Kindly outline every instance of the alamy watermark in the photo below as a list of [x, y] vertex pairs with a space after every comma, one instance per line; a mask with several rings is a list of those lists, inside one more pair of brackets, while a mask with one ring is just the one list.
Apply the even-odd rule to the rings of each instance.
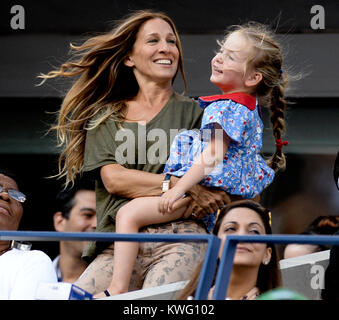
[[[151, 129], [146, 133], [146, 122], [140, 121], [137, 125], [137, 132], [127, 128], [119, 129], [113, 138], [117, 145], [114, 156], [116, 162], [122, 165], [129, 164], [165, 164], [168, 159], [168, 145], [172, 142], [170, 159], [168, 163], [173, 167], [178, 165], [179, 168], [185, 166], [191, 161], [197, 162], [203, 160], [206, 165], [213, 165], [214, 158], [212, 154], [212, 150], [206, 151], [202, 160], [199, 156], [206, 147], [214, 135], [215, 139], [220, 141], [223, 137], [223, 129], [216, 128], [216, 129], [191, 130], [181, 129], [170, 129], [169, 138], [166, 131], [160, 128]], [[212, 175], [219, 174], [222, 166], [217, 166], [213, 171]]]
[[313, 290], [324, 289], [324, 284], [325, 268], [321, 265], [316, 265], [316, 264], [312, 266], [310, 272], [312, 274], [314, 274], [315, 275], [311, 277], [311, 280], [310, 285]]
[[13, 30], [21, 30], [25, 29], [25, 10], [23, 6], [21, 5], [15, 5], [11, 7], [10, 12], [12, 15], [10, 22], [10, 25]]
[[323, 6], [319, 5], [313, 5], [311, 8], [310, 13], [315, 15], [311, 17], [310, 25], [313, 30], [324, 29], [325, 29], [325, 10]]
[[[25, 28], [25, 10], [23, 6], [19, 4], [18, 4], [11, 6], [10, 12], [11, 14], [10, 25], [13, 30], [24, 30]], [[310, 25], [313, 30], [324, 29], [325, 29], [325, 10], [323, 6], [321, 5], [313, 5], [310, 10], [310, 13], [314, 16], [312, 16], [310, 21]]]

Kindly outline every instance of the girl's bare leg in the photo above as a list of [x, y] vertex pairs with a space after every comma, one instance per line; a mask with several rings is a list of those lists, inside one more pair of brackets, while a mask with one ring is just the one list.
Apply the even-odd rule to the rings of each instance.
[[[170, 214], [163, 215], [159, 213], [158, 206], [160, 197], [146, 197], [142, 198], [138, 198], [131, 201], [121, 208], [120, 208], [116, 217], [116, 233], [138, 233], [139, 229], [144, 226], [172, 221], [180, 218], [186, 209], [185, 207], [179, 209]], [[107, 289], [111, 295], [127, 292], [135, 262], [138, 252], [139, 246], [138, 242], [129, 242], [131, 241], [122, 242], [116, 241], [114, 245], [114, 261], [112, 281]]]

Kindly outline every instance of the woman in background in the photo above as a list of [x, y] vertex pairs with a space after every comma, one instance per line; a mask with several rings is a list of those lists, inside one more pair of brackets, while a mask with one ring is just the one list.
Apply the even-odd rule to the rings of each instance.
[[[233, 263], [233, 267], [225, 299], [230, 300], [252, 300], [257, 298], [260, 294], [278, 287], [281, 285], [281, 275], [278, 264], [278, 258], [276, 249], [273, 244], [255, 243], [238, 243], [235, 254]], [[214, 228], [213, 233], [223, 240], [219, 253], [219, 259], [221, 256], [225, 240], [228, 235], [261, 235], [272, 234], [270, 213], [268, 209], [264, 208], [257, 202], [250, 200], [239, 200], [231, 203], [222, 209], [219, 214]], [[181, 293], [179, 299], [193, 299], [198, 282], [203, 261], [203, 259], [195, 271], [193, 277]], [[209, 299], [212, 299], [214, 288], [214, 284], [209, 293]]]

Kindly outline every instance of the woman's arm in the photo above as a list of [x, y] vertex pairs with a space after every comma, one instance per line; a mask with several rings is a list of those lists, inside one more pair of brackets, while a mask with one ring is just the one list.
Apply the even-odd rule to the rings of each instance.
[[[118, 164], [110, 164], [102, 167], [100, 171], [101, 178], [105, 187], [108, 192], [122, 197], [131, 199], [140, 197], [151, 196], [160, 196], [162, 193], [162, 183], [164, 176], [163, 174], [156, 174], [133, 169], [128, 169]], [[173, 210], [186, 206], [188, 206], [183, 216], [187, 219], [194, 212], [196, 218], [199, 219], [207, 214], [211, 214], [224, 205], [230, 202], [229, 196], [222, 190], [203, 186], [199, 184], [196, 184], [187, 191], [188, 196], [185, 198], [177, 201], [173, 206]], [[171, 187], [175, 186], [180, 179], [172, 175], [171, 180]]]
[[[134, 169], [128, 169], [118, 164], [110, 164], [102, 167], [100, 171], [101, 178], [106, 189], [110, 193], [126, 198], [134, 199], [139, 197], [158, 196], [162, 195], [162, 182], [164, 178], [164, 174], [156, 174]], [[193, 212], [200, 212], [202, 216], [208, 213], [213, 213], [210, 211], [211, 207], [215, 207], [217, 202], [219, 203], [219, 199], [215, 200], [214, 194], [205, 193], [198, 187], [192, 188], [192, 192], [195, 196], [202, 193], [203, 200], [198, 202], [197, 198], [193, 201], [191, 196], [184, 199], [179, 200], [173, 207], [174, 210], [186, 206], [187, 208], [184, 214], [184, 217], [189, 217]], [[172, 175], [171, 180], [171, 186], [174, 186], [180, 179]]]
[[[109, 164], [102, 167], [100, 171], [101, 178], [106, 189], [109, 193], [128, 198], [135, 198], [147, 196], [159, 196], [162, 192], [161, 188], [164, 175], [162, 174], [156, 174], [134, 169], [128, 169], [118, 164]], [[225, 134], [217, 134], [212, 137], [211, 142], [186, 174], [183, 178], [179, 179], [175, 177], [171, 177], [171, 187], [175, 186], [185, 190], [185, 192], [189, 190], [198, 183], [213, 169], [217, 162], [221, 162], [227, 149], [230, 138]]]
[[109, 193], [117, 195], [126, 198], [134, 198], [150, 196], [157, 196], [161, 195], [161, 190], [162, 182], [164, 178], [164, 174], [156, 174], [134, 169], [128, 169], [118, 164], [109, 164], [102, 167], [100, 171], [101, 178], [106, 189]]

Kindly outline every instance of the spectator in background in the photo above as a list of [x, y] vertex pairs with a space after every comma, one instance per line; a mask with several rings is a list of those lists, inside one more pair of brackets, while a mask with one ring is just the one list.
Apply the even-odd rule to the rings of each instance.
[[[278, 260], [276, 248], [273, 244], [253, 243], [239, 243], [235, 253], [232, 272], [226, 296], [226, 300], [251, 300], [255, 299], [261, 294], [269, 290], [276, 288], [281, 285], [281, 276], [278, 265]], [[212, 233], [222, 239], [222, 243], [219, 253], [219, 258], [223, 249], [225, 238], [229, 235], [259, 235], [272, 234], [270, 213], [268, 209], [264, 208], [257, 202], [250, 200], [239, 200], [231, 203], [220, 210], [215, 226]], [[183, 290], [179, 299], [188, 299], [194, 295], [198, 282], [203, 261], [201, 261], [191, 280]], [[212, 299], [214, 287], [212, 287], [209, 294], [209, 299]]]
[[[339, 216], [327, 215], [329, 216], [319, 216], [300, 234], [305, 235], [332, 235], [338, 231], [339, 231]], [[285, 247], [284, 254], [284, 259], [295, 257], [299, 256], [313, 253], [329, 249], [330, 247], [326, 245], [321, 245], [299, 244], [289, 244]]]
[[[94, 181], [83, 181], [80, 183], [76, 183], [72, 188], [61, 191], [57, 196], [56, 201], [56, 206], [54, 216], [54, 226], [56, 231], [63, 232], [93, 232], [96, 228], [96, 203], [95, 186]], [[54, 259], [53, 264], [55, 268], [59, 282], [75, 282], [88, 265], [81, 257], [84, 250], [88, 243], [85, 241], [60, 241], [60, 254]]]
[[[37, 250], [30, 250], [26, 248], [14, 245], [16, 242], [3, 241], [0, 241], [0, 300], [31, 300], [35, 299], [36, 289], [41, 282], [57, 282], [56, 275], [50, 258], [44, 252]], [[7, 230], [14, 231], [18, 230], [20, 221], [23, 214], [23, 204], [26, 199], [25, 195], [21, 193], [17, 183], [18, 179], [14, 174], [6, 170], [0, 169], [0, 230]]]

